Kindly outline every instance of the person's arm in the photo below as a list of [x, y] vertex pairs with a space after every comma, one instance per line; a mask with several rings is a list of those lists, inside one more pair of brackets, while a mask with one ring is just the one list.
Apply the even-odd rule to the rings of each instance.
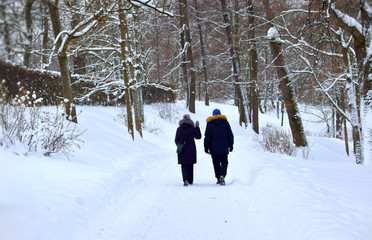
[[210, 134], [209, 125], [207, 122], [207, 124], [204, 137], [204, 148], [206, 153], [209, 154], [210, 150]]
[[179, 142], [180, 135], [179, 132], [179, 128], [177, 128], [175, 139], [175, 144], [177, 145]]
[[232, 151], [233, 150], [234, 140], [234, 136], [231, 129], [230, 125], [227, 121], [228, 140], [229, 144], [229, 151]]
[[195, 129], [194, 133], [195, 133], [194, 137], [197, 139], [201, 139], [201, 132], [199, 127], [199, 123], [197, 120], [195, 124]]

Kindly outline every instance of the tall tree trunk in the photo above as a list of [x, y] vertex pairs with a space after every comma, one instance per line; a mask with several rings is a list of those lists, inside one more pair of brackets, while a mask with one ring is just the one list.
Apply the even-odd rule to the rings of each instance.
[[180, 27], [182, 32], [183, 30], [186, 43], [185, 41], [186, 58], [188, 63], [188, 71], [190, 75], [190, 82], [189, 97], [190, 95], [189, 104], [189, 110], [191, 113], [195, 113], [196, 90], [196, 74], [192, 50], [192, 46], [190, 28], [189, 22], [188, 9], [187, 0], [179, 0], [178, 5], [179, 5], [180, 21]]
[[[337, 25], [347, 32], [353, 36], [353, 50], [355, 54], [357, 62], [358, 76], [357, 80], [358, 84], [353, 84], [353, 81], [351, 79], [347, 79], [348, 83], [347, 91], [350, 99], [351, 105], [351, 118], [352, 130], [354, 145], [354, 150], [357, 164], [364, 164], [363, 142], [362, 133], [362, 125], [360, 109], [361, 105], [362, 89], [367, 80], [368, 75], [370, 66], [364, 63], [367, 63], [366, 58], [367, 55], [366, 50], [366, 40], [362, 32], [360, 32], [355, 25], [350, 25], [347, 23], [345, 23], [345, 16], [340, 12], [335, 10], [333, 4], [329, 9], [331, 17]], [[347, 49], [344, 49], [343, 53], [345, 66], [351, 66], [347, 58]], [[365, 16], [362, 11], [362, 17], [366, 17]], [[346, 17], [349, 19], [349, 16]]]
[[[340, 139], [342, 139], [342, 131], [343, 117], [341, 113], [334, 108], [332, 108], [335, 113], [335, 136], [333, 137]], [[343, 91], [343, 89], [340, 89], [340, 91], [339, 95], [336, 99], [337, 103], [337, 105], [342, 106]]]
[[[66, 53], [67, 49], [62, 51], [59, 51], [58, 55], [58, 59], [61, 76], [62, 84], [62, 88], [64, 100], [64, 103], [66, 110], [67, 119], [73, 122], [77, 123], [76, 106], [75, 108], [71, 84], [70, 71], [68, 65], [68, 61]], [[48, 0], [42, 0], [48, 6], [52, 24], [55, 39], [61, 31], [61, 26], [59, 13], [58, 6], [58, 0], [53, 3]], [[60, 47], [62, 42], [60, 37], [56, 44], [57, 52]]]
[[[345, 150], [348, 156], [349, 156], [349, 143], [348, 138], [347, 125], [347, 121], [345, 117], [343, 118], [344, 132]], [[340, 99], [341, 103], [341, 107], [344, 112], [346, 112], [345, 94], [345, 89], [343, 88], [341, 88], [341, 95]]]
[[[73, 57], [73, 65], [74, 65], [73, 69], [73, 73], [82, 75], [86, 74], [86, 66], [85, 61], [86, 63], [86, 58], [82, 53], [78, 53], [74, 56]], [[74, 12], [73, 14], [72, 12], [71, 27], [73, 30], [80, 22], [80, 16], [78, 13]], [[74, 5], [78, 4], [78, 0], [70, 0], [71, 4]]]
[[124, 5], [122, 1], [120, 1], [119, 4], [119, 23], [121, 42], [120, 40], [121, 53], [122, 67], [124, 79], [124, 86], [125, 98], [127, 113], [127, 117], [128, 131], [131, 135], [133, 140], [134, 140], [134, 134], [133, 115], [131, 106], [130, 89], [130, 82], [128, 70], [126, 47], [127, 39], [127, 22], [126, 18]]
[[47, 52], [46, 52], [48, 48], [48, 40], [49, 22], [47, 16], [47, 7], [43, 4], [40, 5], [40, 10], [42, 14], [42, 64], [41, 68], [44, 69], [46, 69], [48, 64], [48, 59]]
[[5, 3], [8, 1], [6, 0], [2, 0], [2, 4], [0, 6], [0, 11], [1, 17], [3, 20], [3, 26], [4, 26], [2, 30], [3, 34], [1, 34], [4, 38], [5, 48], [7, 55], [6, 54], [6, 59], [11, 61], [12, 60], [11, 51], [11, 43], [9, 29], [9, 25], [7, 19], [6, 8]]
[[[135, 11], [133, 14], [133, 20], [132, 20], [134, 35], [128, 42], [133, 44], [128, 44], [127, 48], [130, 54], [132, 61], [129, 63], [131, 74], [132, 83], [135, 87], [131, 89], [133, 100], [133, 105], [135, 124], [136, 131], [143, 137], [142, 129], [143, 121], [144, 123], [143, 105], [142, 92], [142, 88], [139, 83], [143, 78], [141, 69], [137, 66], [141, 66], [141, 60], [138, 56], [133, 54], [138, 54], [142, 52], [141, 48], [139, 43], [142, 42], [141, 36], [138, 32], [137, 27], [139, 24], [138, 17]], [[126, 35], [129, 39], [130, 35], [129, 32], [127, 32]], [[133, 67], [133, 60], [135, 65]]]
[[25, 45], [24, 59], [23, 62], [24, 66], [29, 67], [30, 67], [30, 62], [32, 46], [32, 40], [33, 42], [32, 35], [32, 16], [31, 12], [32, 10], [32, 6], [34, 2], [34, 0], [27, 0], [25, 7], [25, 11], [26, 31], [26, 36], [27, 42]]
[[[270, 40], [270, 47], [274, 64], [275, 66], [278, 77], [280, 79], [279, 88], [281, 91], [287, 113], [290, 126], [293, 138], [294, 144], [298, 147], [308, 146], [307, 141], [303, 126], [302, 121], [292, 85], [290, 80], [288, 76], [285, 61], [283, 56], [281, 53], [282, 49], [280, 40], [277, 39], [279, 34], [272, 23], [272, 27], [269, 31], [273, 33]], [[266, 12], [267, 20], [271, 22], [274, 18], [269, 0], [264, 0], [263, 2]]]
[[239, 112], [240, 116], [239, 121], [241, 126], [243, 122], [246, 128], [248, 122], [248, 118], [247, 114], [249, 113], [248, 108], [248, 103], [246, 89], [245, 85], [242, 85], [238, 55], [234, 42], [232, 38], [232, 30], [228, 13], [226, 2], [226, 0], [220, 0], [225, 28], [226, 35], [228, 42], [230, 46], [230, 54], [232, 61], [233, 78], [237, 94]]
[[205, 46], [204, 41], [202, 28], [201, 21], [200, 22], [201, 15], [199, 11], [198, 4], [197, 0], [194, 0], [195, 8], [196, 12], [197, 22], [199, 34], [200, 44], [202, 56], [202, 70], [204, 83], [205, 101], [205, 105], [208, 106], [209, 106], [210, 97], [209, 96], [208, 76], [207, 72], [206, 55]]
[[189, 107], [190, 99], [190, 93], [189, 80], [187, 68], [186, 52], [185, 45], [185, 35], [183, 29], [181, 29], [180, 38], [180, 42], [182, 50], [182, 61], [181, 65], [182, 69], [182, 82], [185, 92], [185, 99], [187, 108]]
[[363, 164], [364, 162], [362, 147], [361, 138], [361, 129], [359, 121], [358, 112], [358, 110], [356, 98], [356, 93], [357, 89], [350, 78], [347, 78], [347, 87], [346, 87], [349, 99], [350, 99], [350, 109], [352, 117], [351, 118], [352, 132], [354, 147], [354, 153], [356, 157], [356, 163], [359, 164]]
[[140, 134], [141, 137], [143, 137], [142, 128], [143, 122], [144, 124], [144, 116], [143, 111], [144, 111], [143, 107], [142, 88], [143, 87], [139, 87], [135, 89], [134, 88], [133, 92], [134, 110], [136, 131]]
[[160, 43], [160, 33], [158, 19], [160, 18], [156, 17], [155, 16], [155, 21], [156, 21], [155, 25], [156, 37], [155, 39], [156, 43], [155, 51], [156, 55], [156, 83], [160, 83], [160, 49], [159, 51]]
[[259, 111], [259, 105], [257, 88], [258, 74], [258, 65], [257, 50], [255, 36], [255, 30], [253, 0], [248, 0], [248, 18], [249, 28], [248, 32], [250, 44], [249, 59], [251, 63], [250, 66], [250, 72], [251, 80], [250, 78], [251, 83], [250, 86], [251, 86], [250, 90], [252, 98], [252, 117], [253, 129], [258, 135], [259, 133], [259, 119], [258, 115]]

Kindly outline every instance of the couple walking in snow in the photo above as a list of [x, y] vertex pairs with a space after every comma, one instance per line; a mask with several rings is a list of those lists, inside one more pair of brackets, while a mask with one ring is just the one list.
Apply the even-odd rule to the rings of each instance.
[[[228, 164], [228, 153], [233, 150], [234, 138], [231, 128], [226, 116], [222, 115], [219, 109], [213, 109], [213, 116], [207, 118], [207, 124], [205, 132], [204, 145], [204, 149], [207, 154], [211, 154], [212, 158], [215, 176], [217, 180], [217, 184], [225, 185], [225, 180]], [[196, 162], [197, 158], [195, 139], [201, 139], [201, 133], [198, 120], [194, 123], [191, 119], [190, 115], [185, 114], [182, 120], [180, 120], [175, 137], [175, 142], [177, 146], [183, 143], [183, 147], [182, 151], [178, 151], [178, 164], [180, 164], [183, 178], [184, 186], [188, 186], [189, 184], [193, 184], [193, 166]]]

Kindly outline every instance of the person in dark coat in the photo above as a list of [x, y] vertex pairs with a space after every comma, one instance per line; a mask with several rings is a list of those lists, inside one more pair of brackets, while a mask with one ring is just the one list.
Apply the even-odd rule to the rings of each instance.
[[181, 153], [178, 153], [178, 164], [181, 164], [182, 175], [184, 184], [184, 186], [188, 186], [189, 184], [193, 184], [194, 177], [193, 172], [193, 166], [197, 161], [197, 155], [195, 141], [194, 139], [201, 139], [201, 132], [199, 126], [199, 122], [194, 123], [191, 119], [190, 115], [185, 114], [182, 120], [180, 120], [179, 125], [176, 132], [175, 141], [176, 145], [179, 144], [185, 144], [185, 146]]
[[214, 168], [215, 176], [217, 179], [217, 184], [225, 185], [225, 178], [227, 173], [228, 161], [228, 153], [233, 151], [234, 137], [229, 123], [226, 116], [222, 115], [219, 109], [215, 109], [213, 112], [213, 116], [207, 118], [207, 124], [205, 132], [204, 145], [205, 151], [207, 154], [211, 154]]

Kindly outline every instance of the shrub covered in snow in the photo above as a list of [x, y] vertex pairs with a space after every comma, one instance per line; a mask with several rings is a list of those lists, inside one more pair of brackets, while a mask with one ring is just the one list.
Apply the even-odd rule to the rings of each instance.
[[41, 151], [44, 155], [48, 156], [53, 153], [62, 153], [67, 156], [73, 151], [73, 147], [79, 147], [82, 142], [79, 138], [83, 132], [78, 131], [76, 124], [66, 120], [65, 113], [63, 105], [57, 106], [55, 114], [47, 111], [42, 111], [41, 106], [42, 98], [37, 98], [36, 94], [26, 91], [20, 86], [20, 94], [11, 99], [6, 99], [8, 95], [4, 81], [0, 88], [0, 124], [1, 128], [0, 137], [0, 146], [7, 147], [20, 144], [24, 149], [24, 153], [35, 151]]
[[289, 133], [285, 131], [281, 128], [270, 125], [267, 125], [261, 129], [261, 134], [262, 138], [258, 140], [259, 144], [262, 146], [265, 151], [290, 155], [294, 152], [295, 148], [290, 133]]

